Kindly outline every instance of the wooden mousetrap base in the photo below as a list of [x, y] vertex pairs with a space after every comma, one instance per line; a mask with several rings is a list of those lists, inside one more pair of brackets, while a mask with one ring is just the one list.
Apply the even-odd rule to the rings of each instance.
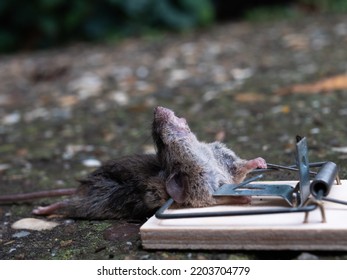
[[[263, 215], [218, 217], [200, 218], [168, 219], [160, 220], [153, 216], [141, 227], [140, 231], [143, 247], [147, 249], [200, 249], [223, 250], [227, 249], [234, 250], [326, 250], [347, 251], [347, 206], [328, 202], [324, 202], [327, 223], [322, 223], [321, 211], [317, 209], [309, 213], [308, 222], [303, 224], [305, 213], [298, 213]], [[289, 207], [279, 198], [258, 198], [254, 197], [251, 205], [243, 206], [217, 206], [204, 208], [184, 209], [169, 209], [166, 213], [178, 213], [210, 211], [228, 211], [254, 209], [284, 206]], [[342, 180], [342, 185], [334, 185], [328, 197], [347, 201], [347, 180]], [[276, 182], [272, 181], [267, 183], [274, 183], [296, 185], [297, 181], [282, 181]]]

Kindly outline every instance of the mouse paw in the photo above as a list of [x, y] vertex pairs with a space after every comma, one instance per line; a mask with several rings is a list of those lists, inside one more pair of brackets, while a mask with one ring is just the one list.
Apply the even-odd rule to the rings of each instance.
[[248, 161], [245, 166], [247, 169], [251, 170], [259, 168], [265, 168], [263, 169], [267, 168], [267, 166], [266, 162], [263, 158], [259, 157]]
[[32, 213], [36, 215], [49, 215], [55, 213], [57, 210], [66, 206], [66, 203], [63, 201], [59, 202], [57, 202], [47, 206], [41, 206], [34, 209], [33, 209]]
[[32, 214], [39, 215], [47, 215], [51, 213], [51, 209], [50, 211], [49, 207], [46, 207], [40, 206], [32, 210]]

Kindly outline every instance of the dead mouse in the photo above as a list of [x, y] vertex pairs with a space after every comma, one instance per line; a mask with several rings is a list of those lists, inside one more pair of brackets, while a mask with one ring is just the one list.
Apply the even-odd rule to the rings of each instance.
[[[212, 196], [213, 192], [223, 184], [240, 183], [251, 170], [258, 168], [266, 168], [266, 163], [264, 159], [260, 158], [249, 160], [240, 159], [235, 153], [220, 142], [206, 143], [198, 141], [195, 135], [191, 131], [185, 119], [175, 116], [174, 112], [164, 107], [155, 107], [152, 128], [152, 134], [157, 153], [150, 155], [132, 155], [109, 161], [80, 181], [80, 185], [74, 192], [70, 191], [71, 196], [67, 199], [47, 206], [34, 209], [33, 213], [37, 215], [49, 215], [55, 213], [62, 213], [68, 217], [90, 219], [116, 219], [141, 220], [151, 216], [169, 197], [173, 198], [178, 206], [185, 207], [201, 207], [224, 203], [250, 203], [250, 197], [235, 197], [227, 199], [217, 199]], [[0, 198], [0, 203], [8, 201]], [[27, 198], [30, 198], [30, 194], [25, 194]], [[12, 200], [16, 200], [13, 195]]]
[[[224, 184], [238, 183], [242, 182], [248, 173], [257, 168], [266, 168], [266, 161], [260, 157], [252, 160], [244, 160], [238, 157], [235, 153], [220, 142], [206, 143], [199, 141], [191, 131], [185, 119], [176, 117], [174, 112], [168, 109], [158, 106], [155, 110], [152, 131], [154, 143], [157, 148], [157, 156], [166, 178], [165, 187], [168, 194], [179, 204], [186, 207], [201, 207], [223, 203], [224, 198], [217, 200], [212, 195], [218, 188]], [[246, 203], [250, 202], [250, 197], [231, 197], [224, 203]]]

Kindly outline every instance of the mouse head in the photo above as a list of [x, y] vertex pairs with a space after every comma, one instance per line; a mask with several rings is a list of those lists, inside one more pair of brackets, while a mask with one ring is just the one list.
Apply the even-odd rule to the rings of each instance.
[[152, 130], [153, 138], [157, 151], [158, 158], [165, 172], [166, 178], [166, 189], [169, 195], [177, 202], [181, 204], [196, 207], [209, 205], [213, 203], [212, 193], [222, 185], [226, 183], [233, 183], [239, 168], [245, 161], [240, 159], [235, 153], [219, 142], [207, 143], [200, 142], [191, 131], [185, 119], [177, 117], [172, 110], [161, 107], [157, 107], [154, 111], [154, 118]]
[[192, 142], [194, 143], [198, 141], [195, 136], [191, 131], [185, 119], [177, 117], [174, 112], [169, 109], [162, 107], [156, 107], [154, 111], [154, 118], [152, 126], [152, 135], [159, 159], [161, 162], [162, 166], [167, 167], [167, 163], [170, 167], [172, 164], [172, 150], [180, 143], [185, 145]]

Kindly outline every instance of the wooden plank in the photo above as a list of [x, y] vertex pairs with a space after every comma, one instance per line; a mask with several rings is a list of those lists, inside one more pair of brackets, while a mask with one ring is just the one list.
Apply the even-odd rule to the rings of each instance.
[[[327, 223], [322, 223], [320, 211], [316, 210], [309, 214], [309, 223], [303, 223], [305, 213], [277, 214], [271, 215], [237, 216], [205, 218], [174, 219], [160, 220], [152, 216], [140, 229], [143, 247], [147, 249], [194, 249], [269, 250], [347, 250], [347, 206], [324, 202], [327, 219]], [[169, 209], [167, 213], [214, 211], [226, 211], [269, 208], [286, 205], [280, 199], [266, 198], [254, 198], [251, 205], [241, 206], [218, 206], [196, 209]], [[342, 185], [336, 185], [332, 187], [329, 197], [347, 201], [347, 180], [342, 180]], [[284, 182], [267, 182], [297, 185], [294, 181]]]

